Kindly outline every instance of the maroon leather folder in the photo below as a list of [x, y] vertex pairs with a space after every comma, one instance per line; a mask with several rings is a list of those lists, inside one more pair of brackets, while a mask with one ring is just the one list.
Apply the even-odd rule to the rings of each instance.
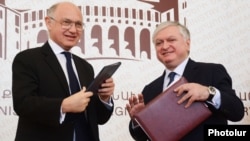
[[188, 108], [184, 107], [186, 103], [178, 104], [177, 102], [181, 96], [177, 97], [175, 92], [173, 90], [177, 87], [183, 84], [187, 83], [187, 80], [183, 77], [147, 104], [144, 109], [143, 109], [138, 113], [134, 115], [134, 119], [141, 127], [148, 136], [151, 141], [177, 141], [179, 140], [206, 119], [212, 114], [204, 102], [195, 102]]

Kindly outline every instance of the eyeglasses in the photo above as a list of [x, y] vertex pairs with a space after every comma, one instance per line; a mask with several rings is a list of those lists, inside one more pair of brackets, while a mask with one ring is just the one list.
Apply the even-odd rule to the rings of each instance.
[[75, 24], [75, 28], [79, 31], [82, 31], [84, 27], [84, 23], [83, 23], [79, 21], [75, 22], [68, 19], [65, 19], [60, 22], [55, 19], [52, 17], [49, 18], [53, 20], [56, 22], [60, 23], [62, 28], [62, 29], [67, 30], [71, 28], [73, 24]]

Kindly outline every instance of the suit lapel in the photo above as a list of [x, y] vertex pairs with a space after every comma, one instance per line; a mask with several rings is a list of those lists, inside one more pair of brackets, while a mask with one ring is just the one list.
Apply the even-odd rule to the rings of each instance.
[[47, 41], [44, 46], [42, 48], [42, 52], [44, 55], [45, 60], [54, 73], [57, 77], [59, 81], [62, 85], [65, 90], [69, 95], [69, 91], [67, 81], [64, 73], [58, 61], [49, 44], [48, 43]]
[[196, 72], [197, 68], [196, 70], [197, 66], [196, 68], [197, 65], [196, 62], [192, 61], [194, 60], [189, 59], [185, 69], [183, 75], [189, 82], [193, 82], [195, 80], [193, 79], [198, 79], [196, 78], [195, 77]]
[[76, 58], [74, 54], [73, 56], [73, 58], [75, 65], [75, 66], [78, 66], [78, 67], [77, 67], [76, 68], [78, 76], [78, 77], [80, 84], [81, 87], [85, 85], [85, 82], [82, 80], [86, 80], [84, 78], [84, 72], [83, 74], [84, 70], [80, 69], [83, 68], [79, 66], [83, 66], [82, 65], [80, 61], [79, 60], [79, 59]]

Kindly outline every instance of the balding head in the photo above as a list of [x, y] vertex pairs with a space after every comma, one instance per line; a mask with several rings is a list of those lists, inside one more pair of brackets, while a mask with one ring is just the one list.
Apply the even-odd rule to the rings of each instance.
[[48, 15], [45, 19], [46, 25], [47, 26], [50, 38], [52, 40], [61, 47], [65, 50], [69, 50], [78, 43], [80, 38], [81, 38], [83, 27], [83, 17], [79, 7], [74, 4], [70, 2], [60, 2], [51, 6], [48, 10]]

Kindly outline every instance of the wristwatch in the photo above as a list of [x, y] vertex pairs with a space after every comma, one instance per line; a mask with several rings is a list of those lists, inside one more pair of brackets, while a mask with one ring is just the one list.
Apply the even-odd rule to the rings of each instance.
[[210, 101], [212, 101], [212, 99], [216, 93], [216, 91], [215, 87], [209, 86], [208, 87], [209, 96], [208, 99]]

